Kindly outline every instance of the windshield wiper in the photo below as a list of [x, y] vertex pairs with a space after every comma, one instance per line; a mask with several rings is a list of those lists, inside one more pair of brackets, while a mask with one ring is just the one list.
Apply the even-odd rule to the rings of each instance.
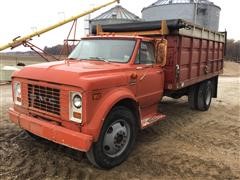
[[109, 61], [102, 57], [90, 57], [87, 59], [94, 59], [106, 62], [110, 62]]
[[79, 60], [81, 59], [75, 58], [67, 58], [67, 60]]

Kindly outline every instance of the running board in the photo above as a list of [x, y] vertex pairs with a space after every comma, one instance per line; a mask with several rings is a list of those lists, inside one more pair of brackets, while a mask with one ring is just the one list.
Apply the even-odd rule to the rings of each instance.
[[160, 121], [165, 119], [166, 117], [167, 116], [159, 113], [155, 114], [157, 113], [153, 114], [151, 114], [146, 117], [143, 117], [145, 118], [141, 120], [141, 128], [144, 129], [150, 126], [154, 125]]

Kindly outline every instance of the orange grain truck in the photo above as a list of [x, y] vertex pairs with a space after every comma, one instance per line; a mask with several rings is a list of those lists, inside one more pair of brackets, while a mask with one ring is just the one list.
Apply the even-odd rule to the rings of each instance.
[[188, 96], [190, 108], [202, 111], [208, 110], [212, 98], [217, 98], [218, 75], [223, 71], [223, 60], [225, 37], [225, 33], [213, 32], [193, 25], [182, 20], [173, 20], [171, 21], [135, 23], [131, 24], [98, 26], [95, 31], [96, 35], [83, 38], [67, 59], [63, 61], [39, 64], [28, 66], [14, 73], [12, 77], [12, 85], [14, 106], [9, 109], [10, 119], [24, 129], [32, 136], [38, 136], [86, 153], [89, 160], [96, 166], [108, 169], [120, 164], [127, 158], [133, 147], [138, 130], [143, 129], [156, 123], [165, 118], [158, 106], [163, 96], [168, 96], [174, 98], [179, 98], [185, 95]]

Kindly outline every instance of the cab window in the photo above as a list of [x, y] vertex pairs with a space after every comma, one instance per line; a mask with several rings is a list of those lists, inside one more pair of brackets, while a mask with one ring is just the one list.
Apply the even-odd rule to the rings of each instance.
[[154, 47], [152, 43], [148, 42], [141, 42], [141, 45], [139, 50], [138, 53], [135, 63], [136, 64], [155, 64], [154, 49]]

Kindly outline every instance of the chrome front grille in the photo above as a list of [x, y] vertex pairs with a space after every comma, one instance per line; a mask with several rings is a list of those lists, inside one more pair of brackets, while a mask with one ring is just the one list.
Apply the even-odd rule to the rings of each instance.
[[41, 110], [44, 111], [58, 115], [60, 115], [60, 90], [58, 89], [36, 85], [28, 84], [28, 106], [37, 110]]

